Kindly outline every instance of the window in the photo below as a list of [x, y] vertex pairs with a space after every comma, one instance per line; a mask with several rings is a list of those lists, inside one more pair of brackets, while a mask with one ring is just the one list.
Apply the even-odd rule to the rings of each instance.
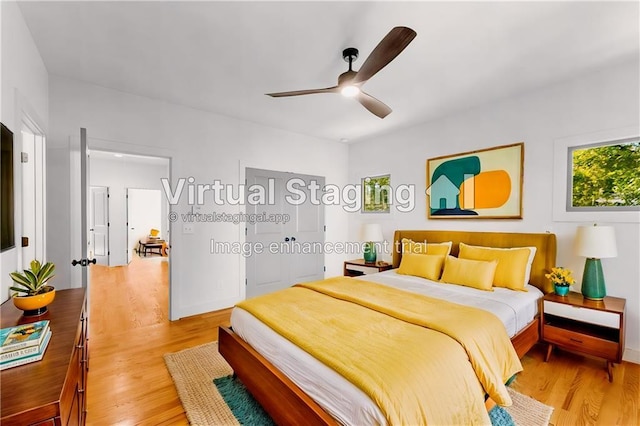
[[559, 222], [576, 222], [591, 223], [600, 222], [623, 223], [640, 223], [640, 207], [639, 203], [640, 193], [640, 128], [636, 125], [627, 127], [617, 128], [554, 139], [552, 202], [553, 220]]
[[580, 146], [573, 146], [568, 148], [568, 172], [567, 211], [611, 211], [640, 210], [640, 138], [629, 138], [625, 139]]

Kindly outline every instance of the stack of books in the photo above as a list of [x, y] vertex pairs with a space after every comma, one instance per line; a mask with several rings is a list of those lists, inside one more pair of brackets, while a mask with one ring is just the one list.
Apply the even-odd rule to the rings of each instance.
[[40, 361], [43, 357], [51, 337], [51, 331], [49, 327], [49, 320], [43, 320], [32, 323], [26, 324], [0, 329], [0, 370], [3, 370], [33, 362]]

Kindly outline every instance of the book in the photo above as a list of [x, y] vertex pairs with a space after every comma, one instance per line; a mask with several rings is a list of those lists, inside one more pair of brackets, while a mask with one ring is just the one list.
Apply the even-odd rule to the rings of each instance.
[[52, 334], [50, 330], [48, 330], [41, 344], [36, 347], [40, 350], [36, 353], [28, 356], [23, 356], [18, 358], [0, 362], [0, 371], [11, 368], [42, 360], [49, 343]]
[[36, 322], [0, 329], [0, 354], [2, 354], [20, 349], [34, 346], [37, 347], [41, 344], [49, 328], [49, 320], [42, 320]]
[[0, 354], [0, 363], [7, 361], [16, 359], [31, 355], [36, 354], [41, 350], [40, 346], [30, 346]]

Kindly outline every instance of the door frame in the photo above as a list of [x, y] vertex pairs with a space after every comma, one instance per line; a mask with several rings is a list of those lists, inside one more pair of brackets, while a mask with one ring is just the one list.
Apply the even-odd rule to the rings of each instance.
[[[174, 162], [173, 160], [176, 156], [175, 152], [164, 148], [140, 145], [130, 143], [114, 141], [91, 136], [91, 129], [88, 130], [89, 135], [87, 139], [87, 143], [89, 150], [93, 150], [161, 158], [168, 160], [168, 177], [170, 182], [173, 182]], [[168, 281], [169, 287], [169, 299], [168, 314], [170, 321], [181, 319], [176, 315], [179, 311], [178, 303], [179, 299], [178, 289], [172, 283], [177, 282], [179, 271], [173, 265], [179, 263], [180, 250], [175, 250], [175, 246], [180, 247], [180, 235], [173, 232], [174, 230], [173, 224], [169, 221], [168, 226], [168, 231], [171, 238], [172, 252], [168, 259], [169, 273]], [[74, 229], [74, 222], [72, 217], [71, 232], [72, 242], [71, 247], [70, 260], [74, 255], [75, 246], [73, 242], [74, 238], [78, 234], [79, 220], [76, 224]], [[78, 189], [78, 185], [74, 185], [72, 177], [71, 200], [72, 213], [75, 207], [74, 202], [74, 195], [79, 198]], [[72, 159], [71, 164], [72, 171], [78, 172], [80, 164], [75, 164]], [[169, 212], [173, 212], [177, 206], [169, 206]], [[73, 145], [72, 143], [71, 154], [73, 154]], [[78, 138], [72, 134], [71, 138]], [[69, 277], [73, 277], [72, 273]]]
[[[300, 175], [316, 177], [321, 177], [326, 185], [326, 176], [313, 174], [312, 172], [306, 173], [298, 171], [288, 171], [278, 170], [271, 167], [251, 164], [239, 161], [239, 183], [243, 185], [247, 185], [246, 174], [247, 169], [256, 169], [280, 173], [291, 174], [293, 178], [296, 175]], [[246, 299], [247, 267], [247, 258], [244, 256], [240, 256], [239, 269], [239, 284], [240, 286], [239, 293], [242, 300]], [[247, 239], [246, 231], [245, 230], [246, 226], [239, 226], [239, 239], [241, 248], [245, 246]], [[326, 242], [326, 210], [323, 214], [323, 225], [324, 229], [323, 242]], [[326, 252], [323, 256], [324, 272], [324, 278], [326, 278]], [[246, 199], [241, 206], [240, 204], [238, 209], [243, 209], [245, 213], [247, 212]]]
[[[127, 261], [130, 263], [133, 257], [133, 250], [129, 251], [131, 247], [130, 242], [131, 223], [130, 212], [130, 199], [131, 191], [158, 191], [160, 194], [160, 219], [161, 223], [160, 226], [161, 234], [160, 234], [165, 241], [171, 242], [171, 234], [167, 233], [166, 224], [162, 224], [162, 213], [164, 208], [166, 208], [168, 213], [168, 207], [169, 203], [167, 201], [163, 202], [162, 197], [162, 190], [158, 189], [127, 187], [125, 189], [126, 202], [125, 200], [126, 218]], [[141, 255], [138, 251], [137, 256]], [[168, 234], [169, 239], [166, 238]]]
[[[20, 136], [21, 140], [19, 157], [24, 150], [24, 139], [22, 136], [22, 131], [27, 130], [34, 135], [33, 154], [33, 158], [29, 158], [27, 162], [33, 162], [34, 174], [35, 175], [33, 192], [34, 198], [35, 220], [35, 226], [33, 238], [29, 241], [29, 245], [36, 244], [34, 257], [42, 262], [46, 262], [46, 165], [46, 137], [45, 133], [28, 111], [21, 109], [20, 132]], [[25, 223], [24, 222], [24, 181], [23, 177], [24, 169], [21, 161], [20, 174], [19, 180], [20, 184], [20, 227], [19, 233], [20, 243], [24, 234]], [[21, 243], [18, 252], [18, 261], [23, 267], [27, 267], [27, 263], [33, 259], [24, 259], [24, 251]]]

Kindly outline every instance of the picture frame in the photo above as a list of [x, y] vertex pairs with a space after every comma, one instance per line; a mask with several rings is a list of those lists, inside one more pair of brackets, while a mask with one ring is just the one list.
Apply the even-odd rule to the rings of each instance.
[[386, 174], [382, 175], [372, 176], [362, 178], [361, 182], [362, 194], [362, 213], [390, 213], [390, 210], [392, 201], [390, 174]]
[[522, 219], [522, 198], [524, 155], [524, 142], [511, 144], [428, 159], [426, 164], [427, 204], [427, 215], [429, 219]]

